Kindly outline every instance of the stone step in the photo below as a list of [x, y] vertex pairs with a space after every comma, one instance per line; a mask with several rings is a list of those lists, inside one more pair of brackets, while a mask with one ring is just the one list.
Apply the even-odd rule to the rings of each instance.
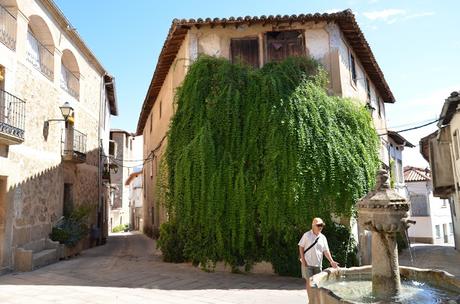
[[47, 249], [40, 251], [33, 254], [33, 268], [35, 269], [58, 261], [58, 254], [57, 249]]

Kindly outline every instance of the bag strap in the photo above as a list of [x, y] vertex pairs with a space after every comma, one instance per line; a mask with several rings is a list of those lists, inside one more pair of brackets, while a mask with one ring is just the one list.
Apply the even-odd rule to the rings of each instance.
[[306, 254], [306, 252], [312, 248], [318, 241], [320, 237], [318, 236], [315, 240], [308, 248], [304, 250], [304, 254]]

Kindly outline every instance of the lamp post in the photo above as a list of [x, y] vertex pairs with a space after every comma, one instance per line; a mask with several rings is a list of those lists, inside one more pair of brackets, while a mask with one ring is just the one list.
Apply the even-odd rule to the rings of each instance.
[[48, 136], [49, 126], [50, 122], [53, 121], [62, 121], [67, 122], [69, 119], [73, 114], [74, 110], [72, 106], [67, 102], [66, 102], [61, 106], [59, 107], [62, 115], [63, 117], [63, 119], [49, 119], [44, 122], [43, 133], [43, 135], [45, 139], [46, 140]]
[[371, 105], [370, 101], [368, 101], [365, 106], [366, 111], [367, 110], [371, 117], [372, 117], [373, 113], [375, 110], [375, 108]]
[[61, 111], [62, 116], [64, 117], [64, 121], [68, 121], [67, 120], [73, 113], [73, 109], [68, 102], [66, 102], [61, 106], [59, 107]]

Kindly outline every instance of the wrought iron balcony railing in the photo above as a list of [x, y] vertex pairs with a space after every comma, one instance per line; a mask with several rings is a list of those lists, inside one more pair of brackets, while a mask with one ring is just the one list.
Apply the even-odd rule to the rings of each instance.
[[17, 22], [15, 17], [4, 7], [0, 5], [0, 41], [6, 46], [15, 52], [16, 46], [16, 36]]
[[69, 70], [63, 65], [61, 67], [61, 76], [60, 85], [62, 89], [63, 89], [78, 100], [79, 98], [79, 79]]
[[27, 61], [31, 63], [34, 67], [49, 79], [53, 80], [54, 76], [54, 72], [53, 68], [54, 64], [54, 57], [52, 53], [36, 39], [32, 33], [28, 31], [28, 33]]
[[65, 161], [80, 162], [86, 162], [86, 148], [87, 136], [81, 132], [77, 130], [70, 127], [66, 129], [64, 141], [63, 157]]
[[20, 143], [24, 141], [25, 123], [25, 102], [17, 97], [3, 90], [0, 90], [0, 141], [4, 142], [5, 141], [10, 144]]

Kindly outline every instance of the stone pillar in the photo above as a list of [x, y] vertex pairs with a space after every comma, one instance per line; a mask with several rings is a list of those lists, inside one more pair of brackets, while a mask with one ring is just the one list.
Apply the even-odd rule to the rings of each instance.
[[398, 257], [396, 237], [396, 233], [392, 232], [390, 233], [386, 232], [372, 231], [372, 289], [374, 296], [378, 299], [388, 299], [399, 294], [401, 286], [400, 281], [400, 276], [398, 264]]

